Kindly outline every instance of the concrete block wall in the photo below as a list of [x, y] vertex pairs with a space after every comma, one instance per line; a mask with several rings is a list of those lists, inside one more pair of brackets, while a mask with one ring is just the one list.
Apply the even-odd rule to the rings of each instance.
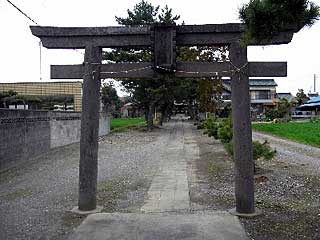
[[51, 117], [50, 118], [50, 148], [54, 148], [59, 147], [78, 142], [80, 141], [80, 135], [81, 117], [81, 113], [75, 113], [69, 112], [71, 113], [59, 112], [50, 112]]
[[[44, 111], [18, 110], [0, 109], [0, 169], [4, 169], [14, 165], [22, 161], [28, 161], [30, 158], [49, 151], [51, 149], [63, 146], [80, 141], [81, 113], [75, 112], [52, 112]], [[106, 135], [110, 132], [110, 117], [104, 114], [101, 114], [99, 122], [99, 136]]]

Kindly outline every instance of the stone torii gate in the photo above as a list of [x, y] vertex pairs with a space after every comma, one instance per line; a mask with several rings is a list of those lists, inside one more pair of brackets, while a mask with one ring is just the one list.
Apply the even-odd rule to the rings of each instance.
[[[84, 63], [80, 65], [73, 65], [51, 66], [51, 79], [83, 79], [83, 104], [81, 125], [79, 184], [79, 194], [78, 211], [90, 211], [96, 209], [97, 176], [98, 140], [100, 92], [100, 79], [111, 78], [157, 78], [164, 74], [182, 78], [218, 77], [231, 77], [232, 96], [235, 172], [235, 182], [236, 214], [250, 215], [255, 213], [254, 200], [254, 165], [252, 157], [252, 138], [250, 114], [249, 77], [285, 77], [287, 73], [287, 62], [247, 62], [247, 48], [240, 45], [241, 36], [244, 30], [244, 25], [236, 23], [231, 24], [193, 25], [176, 26], [172, 25], [158, 25], [138, 27], [49, 27], [31, 26], [32, 34], [40, 38], [44, 47], [51, 49], [85, 49]], [[195, 62], [176, 62], [176, 46], [209, 46], [211, 45], [228, 45], [230, 62], [210, 62], [205, 63]], [[153, 52], [153, 61], [145, 63], [135, 63], [101, 64], [102, 48], [151, 48]], [[272, 39], [271, 44], [286, 44], [290, 42], [293, 36], [293, 32], [281, 32]], [[250, 45], [260, 45], [254, 43]]]

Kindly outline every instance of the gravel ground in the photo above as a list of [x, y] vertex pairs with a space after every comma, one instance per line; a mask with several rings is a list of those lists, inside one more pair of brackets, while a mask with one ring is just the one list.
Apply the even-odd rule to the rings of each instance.
[[315, 174], [320, 173], [320, 148], [313, 147], [290, 141], [283, 139], [278, 138], [265, 134], [258, 132], [253, 132], [253, 139], [262, 142], [266, 140], [270, 143], [271, 147], [277, 150], [277, 160], [283, 162], [289, 163], [291, 165], [301, 165], [305, 166], [309, 170], [315, 173]]
[[[73, 229], [80, 224], [83, 218], [69, 212], [77, 203], [78, 179], [79, 144], [76, 144], [54, 150], [47, 154], [41, 156], [0, 174], [0, 239], [66, 239]], [[104, 212], [122, 211], [127, 212], [138, 211], [143, 203], [144, 198], [152, 179], [161, 161], [159, 152], [166, 143], [170, 134], [170, 129], [158, 129], [151, 133], [145, 132], [129, 132], [112, 134], [101, 139], [99, 145], [98, 204], [104, 206]]]
[[[320, 239], [320, 177], [318, 165], [320, 160], [319, 158], [318, 149], [287, 141], [274, 138], [267, 138], [271, 145], [275, 147], [278, 153], [274, 160], [268, 161], [257, 160], [257, 174], [255, 177], [256, 206], [263, 211], [262, 215], [254, 218], [241, 220], [248, 234], [252, 239], [261, 240], [311, 239], [313, 240]], [[230, 209], [234, 207], [234, 182], [233, 163], [224, 150], [222, 145], [217, 141], [202, 135], [199, 130], [198, 137], [198, 142], [200, 149], [200, 158], [192, 163], [192, 168], [195, 173], [192, 181], [194, 186], [191, 190], [191, 200], [201, 208], [224, 210]], [[254, 133], [255, 139], [265, 141], [265, 136]]]
[[[66, 239], [84, 218], [69, 212], [77, 203], [79, 145], [76, 144], [57, 149], [45, 155], [41, 156], [8, 171], [0, 173], [0, 239]], [[270, 138], [271, 145], [276, 147], [278, 154], [274, 161], [257, 161], [258, 176], [256, 174], [256, 206], [262, 210], [264, 214], [255, 218], [241, 220], [246, 230], [251, 237], [258, 240], [315, 239], [320, 239], [320, 181], [318, 163], [318, 149], [298, 144]], [[105, 212], [138, 212], [144, 202], [144, 198], [152, 179], [164, 157], [163, 151], [177, 130], [174, 122], [161, 129], [157, 129], [152, 133], [136, 131], [112, 134], [100, 139], [99, 152], [99, 165], [98, 204], [103, 206]], [[188, 177], [192, 211], [215, 210], [227, 210], [234, 207], [234, 186], [233, 163], [219, 142], [205, 136], [193, 126], [183, 129], [192, 135], [192, 144], [198, 144], [200, 151], [200, 158], [188, 160]], [[265, 136], [254, 134], [255, 138], [264, 140]]]

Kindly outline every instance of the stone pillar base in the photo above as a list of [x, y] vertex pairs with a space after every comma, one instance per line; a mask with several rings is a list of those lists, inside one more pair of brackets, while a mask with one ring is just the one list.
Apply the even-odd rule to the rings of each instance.
[[234, 208], [227, 211], [232, 215], [245, 218], [252, 218], [258, 216], [262, 214], [262, 211], [256, 208], [255, 207], [255, 212], [253, 213], [238, 213], [236, 210], [236, 208]]
[[83, 211], [79, 210], [78, 206], [74, 206], [76, 207], [72, 208], [71, 212], [74, 213], [81, 215], [87, 215], [91, 214], [98, 213], [102, 212], [103, 207], [101, 206], [97, 206], [96, 209], [95, 209], [88, 211]]

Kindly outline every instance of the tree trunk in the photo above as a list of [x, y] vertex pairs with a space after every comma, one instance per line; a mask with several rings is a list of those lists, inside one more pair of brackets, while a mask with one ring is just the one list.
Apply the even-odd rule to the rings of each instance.
[[154, 103], [150, 103], [149, 105], [147, 122], [147, 129], [148, 131], [152, 131], [153, 127], [153, 122], [154, 108], [155, 104]]
[[159, 126], [162, 126], [164, 121], [167, 121], [167, 118], [169, 106], [167, 103], [166, 105], [161, 108], [161, 116], [159, 122]]
[[188, 105], [188, 110], [191, 120], [194, 120], [195, 118], [195, 114], [194, 107], [192, 102], [189, 102]]
[[149, 106], [145, 106], [144, 117], [146, 122], [148, 122], [149, 108]]
[[161, 113], [161, 114], [158, 125], [161, 126], [163, 125], [164, 117], [164, 111], [162, 108]]

